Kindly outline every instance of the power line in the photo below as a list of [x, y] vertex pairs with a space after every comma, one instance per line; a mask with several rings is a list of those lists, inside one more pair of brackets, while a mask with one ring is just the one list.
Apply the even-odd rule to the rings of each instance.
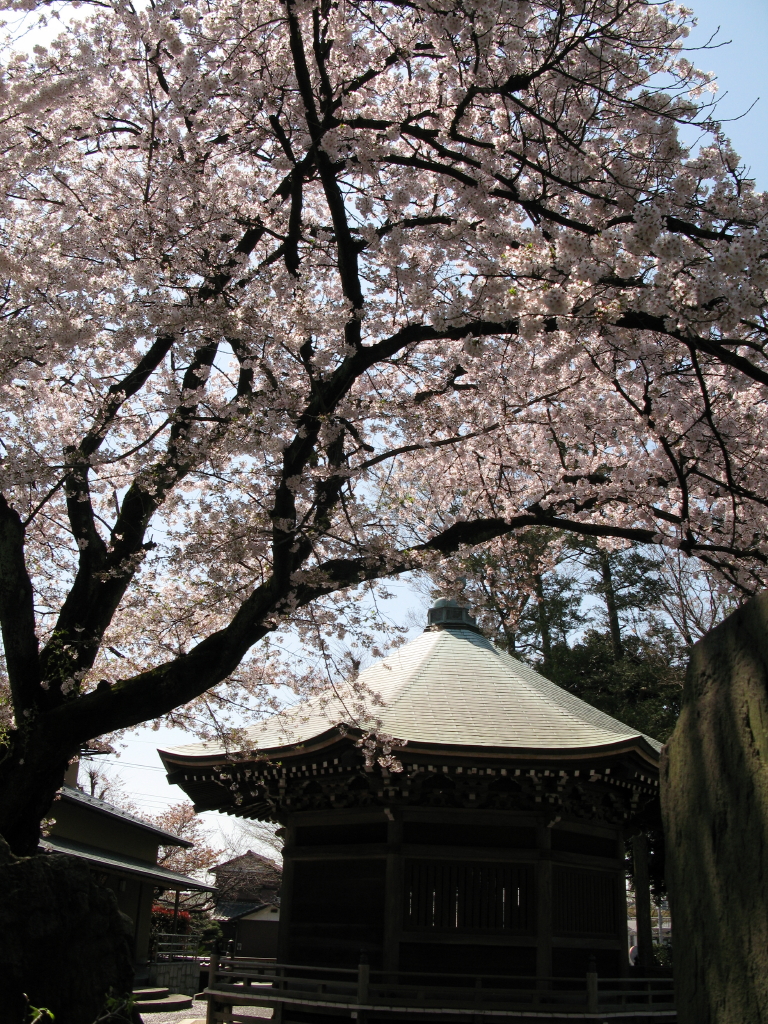
[[122, 762], [113, 762], [111, 763], [116, 769], [122, 766], [151, 771], [166, 773], [165, 769], [161, 767], [143, 765], [130, 762], [120, 761]]
[[107, 762], [103, 762], [104, 768], [119, 769], [122, 767], [128, 767], [136, 769], [146, 770], [165, 773], [166, 772], [165, 768], [153, 766], [149, 766], [131, 762], [121, 761]]

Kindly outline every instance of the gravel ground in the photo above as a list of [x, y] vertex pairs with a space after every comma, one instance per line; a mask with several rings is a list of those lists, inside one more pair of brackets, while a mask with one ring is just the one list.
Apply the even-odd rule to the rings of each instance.
[[[141, 1013], [143, 1024], [194, 1024], [204, 1024], [207, 1010], [207, 1001], [194, 1000], [191, 1009], [178, 1010], [173, 1012]], [[268, 1008], [252, 1007], [238, 1007], [237, 1012], [243, 1015], [251, 1016], [255, 1018], [272, 1018], [272, 1010]]]

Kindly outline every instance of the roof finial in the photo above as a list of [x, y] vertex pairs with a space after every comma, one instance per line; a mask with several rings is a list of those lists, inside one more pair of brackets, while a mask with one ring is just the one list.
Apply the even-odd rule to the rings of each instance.
[[479, 631], [476, 620], [467, 608], [460, 605], [454, 598], [438, 598], [428, 612], [428, 628], [471, 629], [475, 631]]

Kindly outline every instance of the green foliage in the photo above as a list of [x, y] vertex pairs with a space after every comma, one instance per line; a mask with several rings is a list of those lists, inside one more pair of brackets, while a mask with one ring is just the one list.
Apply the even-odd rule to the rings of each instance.
[[668, 968], [673, 968], [673, 948], [671, 942], [662, 942], [664, 943], [653, 942], [653, 957], [656, 964], [661, 967]]
[[133, 1024], [134, 1018], [134, 1007], [137, 998], [132, 994], [121, 996], [115, 996], [110, 988], [101, 1012], [92, 1024]]
[[594, 629], [588, 630], [582, 640], [571, 645], [560, 643], [553, 651], [549, 676], [554, 682], [618, 720], [662, 742], [668, 738], [679, 715], [684, 674], [684, 651], [671, 630], [661, 625], [640, 636], [630, 634], [623, 638], [623, 657], [616, 659], [610, 634]]
[[199, 949], [201, 953], [208, 953], [212, 951], [214, 947], [223, 937], [223, 932], [220, 923], [209, 918], [203, 920], [200, 914], [200, 919], [197, 923], [197, 927], [193, 924], [193, 933], [197, 934], [199, 938]]
[[55, 1021], [55, 1016], [52, 1011], [46, 1008], [39, 1008], [29, 1005], [28, 1010], [28, 1024], [44, 1024]]
[[567, 646], [569, 637], [573, 631], [586, 623], [587, 619], [581, 612], [582, 597], [577, 588], [577, 581], [567, 576], [560, 577], [552, 574], [539, 580], [538, 594], [526, 607], [518, 622], [517, 641], [517, 655], [537, 663], [543, 673], [549, 677], [553, 671], [552, 659], [556, 648]]
[[[662, 564], [657, 556], [650, 556], [635, 548], [608, 551], [598, 547], [590, 539], [572, 538], [568, 544], [584, 566], [594, 577], [586, 584], [585, 591], [598, 597], [605, 603], [613, 599], [617, 612], [645, 612], [659, 607], [660, 598], [668, 592], [669, 584], [662, 576]], [[608, 579], [605, 574], [606, 562], [608, 567]]]

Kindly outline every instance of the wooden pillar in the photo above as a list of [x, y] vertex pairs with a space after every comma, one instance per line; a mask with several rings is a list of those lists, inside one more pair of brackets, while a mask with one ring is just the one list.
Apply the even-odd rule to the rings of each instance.
[[[138, 880], [135, 882], [137, 891], [135, 909], [133, 917], [134, 922], [133, 943], [133, 953], [134, 961], [137, 965], [147, 958], [142, 956], [142, 905], [145, 901], [145, 894], [147, 887], [144, 882]], [[152, 905], [154, 902], [154, 888], [152, 885], [151, 890], [152, 896], [150, 899], [149, 914], [150, 922], [146, 929], [147, 937], [151, 930], [151, 921]], [[130, 883], [126, 883], [126, 889]], [[119, 903], [122, 902], [118, 896]]]
[[653, 950], [650, 893], [650, 885], [648, 861], [648, 847], [647, 836], [642, 833], [632, 839], [635, 888], [635, 899], [637, 934], [638, 958], [637, 963], [642, 973], [653, 966]]
[[616, 857], [620, 862], [622, 866], [617, 875], [616, 924], [616, 932], [624, 945], [619, 967], [621, 976], [626, 977], [629, 971], [629, 957], [627, 895], [627, 877], [624, 865], [626, 856], [624, 836], [620, 832], [616, 841]]
[[[217, 976], [220, 956], [219, 939], [214, 941], [209, 961], [209, 971], [207, 988], [211, 989], [215, 987], [217, 980]], [[207, 1003], [206, 1024], [217, 1024], [216, 1019], [216, 1014], [218, 1010], [218, 1004], [212, 996]]]
[[537, 845], [538, 849], [536, 913], [537, 917], [536, 936], [537, 943], [536, 964], [536, 976], [539, 984], [552, 977], [552, 944], [553, 900], [551, 847], [551, 829], [545, 826], [539, 826], [537, 830]]
[[277, 956], [277, 963], [287, 963], [290, 953], [290, 935], [293, 889], [294, 867], [293, 857], [295, 846], [295, 826], [287, 822], [284, 827], [283, 868], [280, 892], [280, 910], [278, 931]]
[[[295, 846], [295, 826], [286, 821], [283, 825], [282, 833], [284, 842], [282, 854], [283, 858], [283, 867], [280, 894], [280, 911], [278, 928], [277, 959], [278, 964], [288, 962], [290, 951], [290, 934], [293, 893], [294, 865], [293, 857]], [[284, 1012], [284, 1005], [280, 1003], [273, 1008], [272, 1024], [282, 1024]], [[279, 967], [275, 970], [278, 976], [282, 976], [283, 971]], [[284, 987], [284, 983], [278, 981], [274, 984], [279, 988]]]
[[383, 970], [390, 972], [397, 972], [399, 965], [399, 944], [403, 913], [403, 873], [402, 840], [403, 830], [402, 819], [396, 810], [392, 819], [388, 821], [387, 840], [387, 854], [385, 892], [385, 913], [383, 943]]
[[590, 956], [588, 963], [588, 967], [586, 975], [586, 995], [587, 1013], [597, 1015], [598, 1009], [598, 977], [595, 956]]

